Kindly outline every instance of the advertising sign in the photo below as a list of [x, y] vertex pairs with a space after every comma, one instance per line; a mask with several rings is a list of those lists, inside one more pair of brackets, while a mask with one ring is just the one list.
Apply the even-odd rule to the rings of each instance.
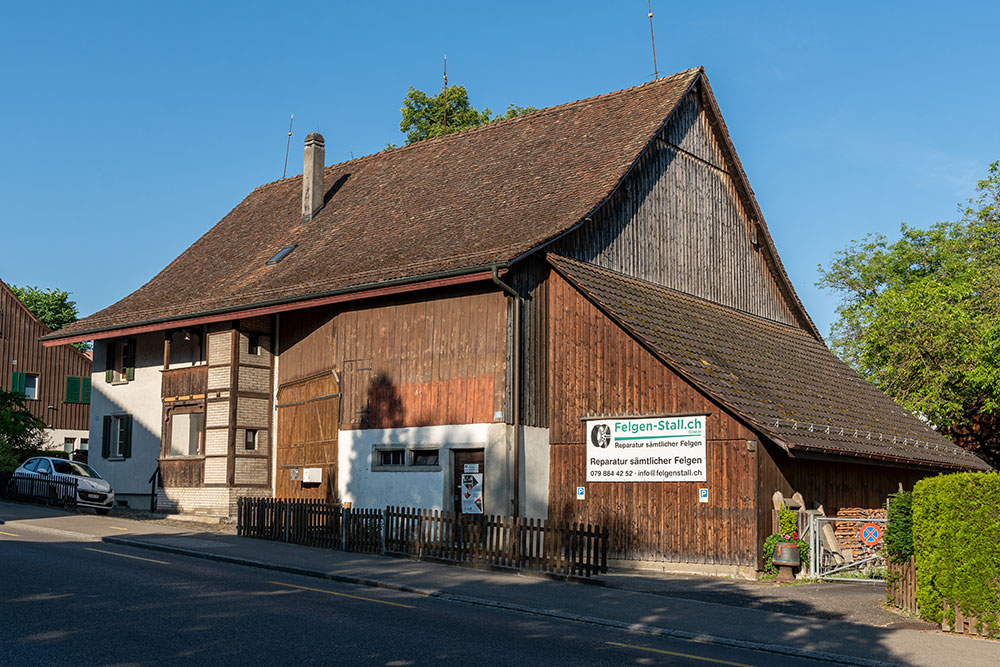
[[461, 498], [461, 510], [463, 514], [483, 514], [483, 473], [471, 473], [465, 472], [462, 476], [462, 484], [460, 488]]
[[682, 482], [707, 481], [706, 462], [706, 415], [693, 416], [590, 420], [586, 422], [587, 444], [587, 481]]

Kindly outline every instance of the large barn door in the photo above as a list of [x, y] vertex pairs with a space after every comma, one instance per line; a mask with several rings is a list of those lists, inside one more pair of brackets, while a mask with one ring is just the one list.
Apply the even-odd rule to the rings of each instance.
[[276, 498], [313, 499], [333, 502], [337, 500], [337, 442], [341, 394], [338, 380], [333, 370], [322, 375], [286, 384], [279, 388], [277, 399], [277, 451]]

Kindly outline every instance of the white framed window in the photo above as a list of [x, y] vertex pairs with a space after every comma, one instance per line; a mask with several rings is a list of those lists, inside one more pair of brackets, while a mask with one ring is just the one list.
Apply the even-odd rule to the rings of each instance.
[[37, 400], [39, 388], [39, 378], [38, 374], [26, 373], [25, 377], [24, 394], [27, 399], [33, 400]]
[[394, 471], [411, 472], [418, 472], [441, 471], [439, 447], [431, 445], [409, 446], [401, 445], [378, 445], [373, 447], [371, 463], [371, 470], [386, 472]]
[[106, 359], [105, 382], [112, 384], [121, 384], [134, 380], [135, 362], [135, 342], [131, 339], [109, 341], [106, 346]]
[[76, 442], [75, 438], [64, 438], [64, 452], [70, 453], [74, 451]]
[[176, 457], [197, 456], [203, 453], [205, 416], [204, 412], [200, 408], [194, 409], [181, 409], [171, 412], [169, 419], [169, 456]]
[[103, 422], [102, 457], [113, 460], [130, 458], [131, 454], [131, 448], [133, 417], [125, 413], [116, 415], [104, 415]]

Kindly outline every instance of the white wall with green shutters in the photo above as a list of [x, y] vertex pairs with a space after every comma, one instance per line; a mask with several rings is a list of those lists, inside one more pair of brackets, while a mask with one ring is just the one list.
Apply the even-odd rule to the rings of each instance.
[[[130, 381], [118, 383], [108, 382], [105, 371], [109, 341], [95, 341], [91, 388], [89, 463], [112, 484], [118, 499], [129, 501], [130, 508], [148, 508], [150, 488], [149, 479], [156, 467], [160, 451], [162, 406], [160, 393], [163, 358], [163, 333], [153, 333], [130, 337], [134, 344], [134, 372]], [[104, 418], [108, 415], [131, 415], [132, 426], [129, 457], [104, 458]]]

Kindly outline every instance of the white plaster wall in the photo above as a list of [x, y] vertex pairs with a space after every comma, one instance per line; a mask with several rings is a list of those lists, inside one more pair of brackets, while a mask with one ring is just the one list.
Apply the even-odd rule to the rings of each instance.
[[[508, 515], [512, 509], [513, 427], [503, 424], [483, 423], [475, 424], [382, 429], [344, 430], [339, 432], [338, 455], [338, 492], [341, 499], [362, 507], [382, 507], [394, 505], [451, 511], [453, 496], [452, 451], [466, 449], [483, 449], [485, 474], [484, 485], [484, 502], [486, 513]], [[523, 454], [521, 462], [521, 507], [523, 517], [548, 518], [549, 450], [548, 429], [523, 428]], [[412, 468], [405, 471], [371, 471], [372, 449], [377, 445], [433, 446], [439, 448], [440, 469], [431, 471]]]
[[[95, 342], [90, 413], [89, 464], [111, 483], [116, 495], [150, 494], [149, 479], [156, 467], [160, 451], [162, 410], [161, 395], [161, 372], [163, 361], [163, 333], [151, 333], [134, 337], [136, 344], [135, 379], [125, 384], [114, 385], [105, 382], [105, 356], [108, 343], [100, 341]], [[120, 460], [102, 459], [103, 416], [110, 414], [131, 414], [133, 419], [131, 458]]]
[[522, 427], [522, 457], [521, 502], [522, 515], [528, 518], [548, 519], [549, 478], [550, 460], [549, 433], [548, 428]]
[[46, 439], [42, 446], [45, 449], [52, 450], [65, 451], [64, 442], [65, 438], [74, 438], [75, 442], [74, 449], [80, 449], [80, 439], [89, 439], [89, 431], [83, 430], [59, 429], [46, 429], [44, 432]]
[[[491, 435], [498, 424], [475, 424], [382, 429], [340, 430], [338, 438], [338, 492], [342, 500], [351, 502], [360, 507], [382, 507], [393, 505], [443, 510], [450, 510], [451, 456], [451, 449], [487, 449]], [[439, 470], [371, 471], [372, 448], [376, 445], [438, 446], [441, 465]], [[493, 470], [487, 460], [485, 464], [487, 477], [483, 482], [488, 494], [495, 481], [492, 476], [500, 472]], [[486, 497], [487, 511], [492, 513], [489, 497]]]

